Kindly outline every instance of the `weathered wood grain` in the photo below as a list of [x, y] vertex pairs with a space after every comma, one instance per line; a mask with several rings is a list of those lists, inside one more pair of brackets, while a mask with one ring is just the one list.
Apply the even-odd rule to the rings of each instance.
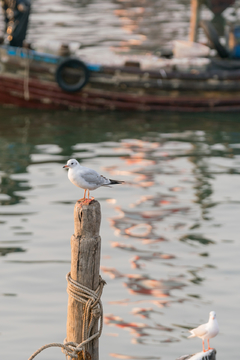
[[[82, 203], [78, 201], [75, 206], [74, 211], [74, 234], [71, 238], [71, 275], [72, 279], [93, 290], [96, 290], [99, 284], [100, 255], [101, 245], [101, 240], [99, 233], [101, 218], [100, 204], [95, 199], [88, 205], [82, 205]], [[82, 343], [82, 323], [84, 311], [84, 305], [69, 296], [68, 303], [67, 328], [67, 341], [70, 341], [78, 343]], [[92, 360], [98, 360], [98, 339], [90, 343], [87, 349], [91, 356]], [[97, 332], [98, 324], [96, 324], [93, 330], [93, 333]]]

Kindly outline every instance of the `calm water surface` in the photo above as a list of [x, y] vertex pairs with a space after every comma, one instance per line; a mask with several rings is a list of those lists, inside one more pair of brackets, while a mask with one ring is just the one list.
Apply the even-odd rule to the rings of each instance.
[[[201, 350], [201, 339], [187, 339], [188, 329], [207, 321], [209, 311], [216, 310], [221, 332], [211, 343], [218, 351], [218, 360], [237, 359], [239, 355], [238, 338], [239, 288], [240, 132], [239, 115], [104, 113], [43, 112], [0, 108], [0, 203], [0, 287], [1, 319], [0, 324], [1, 358], [25, 360], [39, 347], [49, 342], [62, 342], [66, 333], [67, 299], [65, 274], [70, 270], [70, 238], [73, 232], [73, 207], [82, 192], [68, 181], [66, 172], [62, 167], [70, 157], [75, 157], [84, 165], [93, 168], [107, 176], [125, 181], [125, 185], [99, 189], [93, 194], [102, 205], [102, 223], [101, 227], [102, 245], [101, 274], [107, 282], [103, 296], [105, 323], [100, 343], [100, 359], [154, 359], [173, 360], [181, 355]], [[160, 47], [175, 38], [186, 38], [188, 33], [189, 1], [56, 1], [34, 0], [28, 39], [40, 45], [48, 42], [58, 44], [63, 41], [81, 43], [80, 53], [111, 59], [114, 54], [139, 53], [155, 54]], [[63, 357], [59, 349], [49, 349], [39, 355], [38, 359], [55, 360]], [[211, 15], [205, 10], [205, 19]]]
[[[121, 358], [138, 359], [174, 359], [181, 355], [201, 350], [201, 339], [187, 339], [188, 329], [208, 320], [208, 312], [215, 309], [222, 331], [211, 343], [218, 351], [218, 359], [238, 358], [239, 269], [240, 143], [240, 124], [237, 116], [214, 115], [140, 114], [48, 113], [1, 109], [0, 131], [1, 165], [0, 253], [1, 281], [1, 321], [0, 325], [1, 357], [7, 357], [11, 348], [11, 358], [26, 359], [41, 345], [51, 342], [62, 342], [65, 336], [67, 301], [65, 274], [70, 270], [70, 238], [73, 232], [73, 210], [76, 200], [82, 196], [82, 191], [71, 184], [62, 165], [71, 157], [77, 158], [82, 163], [108, 176], [126, 181], [125, 185], [99, 189], [93, 193], [101, 204], [102, 214], [101, 236], [102, 244], [101, 273], [107, 283], [103, 297], [105, 320], [104, 330], [101, 339], [101, 359]], [[54, 360], [62, 356], [59, 349], [48, 349], [38, 358]]]

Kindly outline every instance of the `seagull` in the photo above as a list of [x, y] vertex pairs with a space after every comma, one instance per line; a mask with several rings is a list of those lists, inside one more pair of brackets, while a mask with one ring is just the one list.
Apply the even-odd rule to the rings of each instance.
[[[219, 330], [218, 321], [217, 323], [216, 315], [215, 311], [211, 311], [209, 315], [209, 319], [208, 323], [200, 325], [200, 326], [194, 329], [190, 330], [191, 336], [190, 334], [189, 338], [198, 337], [202, 339], [203, 351], [204, 352], [205, 352], [212, 349], [211, 347], [210, 349], [209, 339], [213, 338], [214, 337], [218, 334]], [[205, 351], [204, 344], [204, 340], [207, 340], [208, 344], [208, 349], [206, 350]]]
[[[102, 186], [111, 187], [108, 185], [121, 184], [125, 182], [109, 179], [101, 175], [94, 170], [86, 167], [81, 166], [75, 158], [68, 160], [66, 165], [63, 166], [63, 168], [68, 168], [68, 179], [76, 186], [84, 189], [84, 197], [78, 201], [83, 201], [88, 204], [95, 198], [93, 197], [89, 198], [90, 190], [94, 190]], [[88, 197], [86, 200], [86, 192], [88, 192]]]

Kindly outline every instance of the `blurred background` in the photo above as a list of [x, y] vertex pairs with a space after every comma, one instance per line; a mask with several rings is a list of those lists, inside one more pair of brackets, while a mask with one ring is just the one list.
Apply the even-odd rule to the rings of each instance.
[[[100, 359], [155, 359], [172, 360], [182, 355], [201, 351], [201, 339], [187, 339], [189, 329], [207, 321], [209, 312], [216, 311], [220, 329], [219, 335], [211, 341], [211, 346], [217, 349], [217, 360], [238, 357], [239, 270], [240, 142], [240, 129], [239, 114], [196, 113], [86, 112], [25, 110], [5, 106], [0, 108], [0, 273], [0, 343], [1, 358], [27, 360], [33, 352], [46, 343], [62, 342], [66, 335], [67, 299], [65, 276], [70, 269], [70, 238], [73, 232], [73, 209], [75, 203], [84, 193], [70, 183], [63, 166], [69, 158], [76, 158], [85, 166], [92, 168], [108, 177], [125, 181], [125, 185], [95, 190], [92, 194], [101, 203], [102, 215], [101, 233], [102, 241], [101, 275], [107, 282], [102, 298], [104, 309], [104, 327], [100, 343]], [[100, 57], [120, 56], [125, 53], [154, 54], [163, 46], [168, 46], [174, 38], [187, 39], [189, 30], [190, 5], [188, 1], [148, 1], [144, 0], [122, 1], [43, 1], [35, 0], [32, 5], [27, 39], [38, 49], [53, 49], [65, 41], [74, 41], [84, 54]], [[38, 359], [54, 360], [64, 358], [59, 349], [49, 349], [38, 355]], [[229, 7], [222, 15], [230, 22], [236, 9]], [[213, 14], [203, 7], [202, 17], [209, 20]]]
[[[191, 14], [191, 0], [159, 0], [116, 0], [112, 1], [70, 0], [54, 0], [50, 2], [45, 0], [33, 0], [31, 4], [31, 11], [29, 19], [26, 41], [31, 43], [32, 47], [37, 50], [44, 50], [48, 52], [57, 52], [60, 43], [71, 43], [73, 51], [79, 48], [81, 57], [88, 55], [103, 61], [111, 56], [110, 63], [117, 54], [159, 55], [163, 47], [170, 48], [175, 40], [188, 40]], [[223, 43], [226, 43], [227, 31], [233, 24], [239, 25], [240, 13], [240, 0], [204, 0], [201, 9], [201, 19], [212, 21], [217, 29]], [[199, 27], [198, 36], [199, 42], [208, 42], [203, 30]], [[0, 12], [0, 30], [4, 32], [4, 19], [3, 12]], [[212, 8], [213, 12], [208, 8]]]

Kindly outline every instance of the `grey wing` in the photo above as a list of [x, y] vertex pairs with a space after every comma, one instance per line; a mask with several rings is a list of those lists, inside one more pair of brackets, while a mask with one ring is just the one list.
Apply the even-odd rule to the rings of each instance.
[[106, 178], [101, 175], [94, 170], [85, 168], [83, 173], [81, 174], [83, 179], [90, 184], [99, 186], [104, 185], [106, 185], [110, 183], [110, 181]]

